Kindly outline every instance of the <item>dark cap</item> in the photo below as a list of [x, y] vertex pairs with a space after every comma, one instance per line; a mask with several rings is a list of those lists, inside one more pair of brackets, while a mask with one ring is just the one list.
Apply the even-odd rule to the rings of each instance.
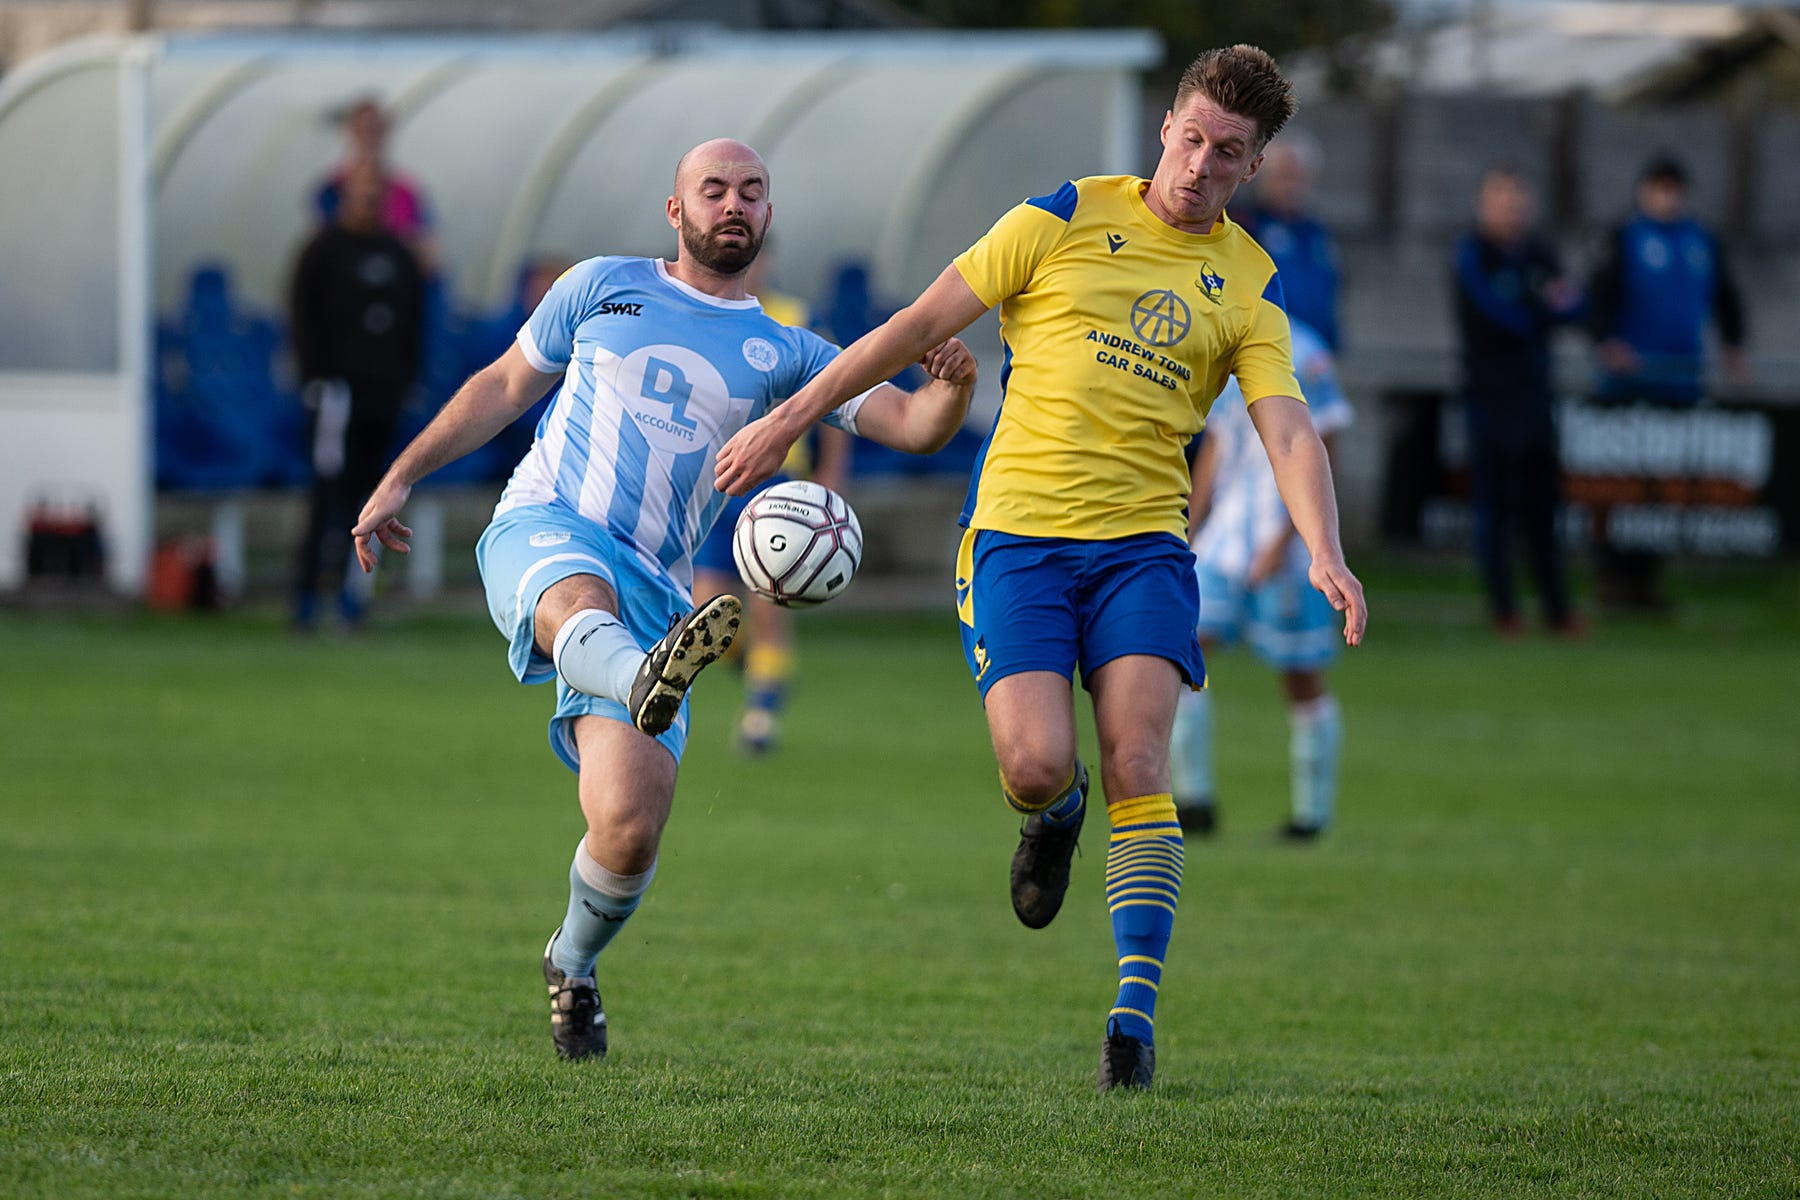
[[1689, 181], [1689, 176], [1682, 162], [1673, 155], [1664, 153], [1651, 158], [1644, 167], [1640, 175], [1640, 182], [1651, 183], [1662, 183], [1686, 186]]

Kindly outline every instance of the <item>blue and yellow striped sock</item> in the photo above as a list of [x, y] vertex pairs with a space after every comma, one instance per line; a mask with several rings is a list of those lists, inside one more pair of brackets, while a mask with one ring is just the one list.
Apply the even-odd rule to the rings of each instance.
[[1086, 770], [1077, 756], [1071, 777], [1055, 798], [1046, 805], [1036, 806], [1015, 795], [1002, 776], [1002, 791], [1007, 804], [1017, 812], [1026, 815], [1041, 814], [1045, 824], [1055, 827], [1065, 827], [1079, 818], [1084, 810], [1086, 795]]
[[1178, 902], [1184, 855], [1182, 837], [1171, 793], [1162, 793], [1122, 800], [1108, 806], [1112, 830], [1107, 863], [1106, 888], [1118, 958], [1120, 985], [1117, 999], [1109, 1015], [1109, 1028], [1148, 1043], [1153, 1042], [1154, 1012], [1168, 943]]

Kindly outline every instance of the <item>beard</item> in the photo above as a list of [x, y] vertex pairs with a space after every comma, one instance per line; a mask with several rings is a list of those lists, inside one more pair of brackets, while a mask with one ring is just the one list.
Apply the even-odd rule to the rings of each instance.
[[[681, 215], [680, 232], [683, 245], [690, 258], [709, 271], [726, 276], [739, 274], [747, 270], [760, 252], [766, 230], [757, 232], [747, 220], [727, 220], [705, 231], [689, 222], [685, 212]], [[740, 230], [748, 239], [742, 244], [727, 244], [718, 235], [725, 230]]]

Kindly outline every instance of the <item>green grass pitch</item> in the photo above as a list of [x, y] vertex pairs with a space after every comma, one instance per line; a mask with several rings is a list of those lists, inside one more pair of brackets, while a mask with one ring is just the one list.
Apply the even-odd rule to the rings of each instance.
[[727, 749], [736, 685], [724, 670], [706, 681], [656, 887], [601, 966], [614, 1052], [603, 1065], [553, 1059], [538, 957], [565, 904], [565, 870], [580, 827], [571, 781], [544, 745], [549, 691], [513, 685], [495, 632], [473, 615], [395, 620], [361, 640], [295, 643], [270, 619], [0, 619], [0, 1197], [515, 1197], [1788, 1196], [1800, 1195], [1800, 631], [1788, 610], [1696, 600], [1674, 626], [1605, 628], [1585, 645], [1496, 643], [1470, 620], [1442, 619], [1428, 595], [1379, 592], [1371, 640], [1336, 673], [1348, 725], [1341, 827], [1323, 845], [1295, 850], [1267, 840], [1285, 805], [1285, 726], [1270, 677], [1241, 655], [1216, 660], [1225, 825], [1219, 840], [1192, 845], [1159, 1016], [1159, 1074], [1153, 1094], [1095, 1096], [1091, 1083], [1114, 982], [1097, 826], [1060, 920], [1033, 934], [1011, 916], [1004, 880], [1014, 838], [950, 619], [827, 612], [805, 619], [802, 674], [779, 755], [746, 763]]

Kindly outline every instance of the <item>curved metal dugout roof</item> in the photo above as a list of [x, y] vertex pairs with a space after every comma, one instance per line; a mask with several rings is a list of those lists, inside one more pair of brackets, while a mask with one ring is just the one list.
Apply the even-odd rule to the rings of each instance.
[[[39, 58], [0, 82], [0, 277], [0, 367], [94, 367], [94, 328], [69, 334], [68, 313], [114, 321], [118, 208], [135, 193], [119, 176], [120, 123], [133, 120], [120, 65], [134, 55], [148, 62], [147, 152], [153, 308], [164, 313], [178, 305], [195, 266], [222, 262], [247, 303], [277, 309], [292, 254], [311, 224], [311, 194], [341, 148], [333, 114], [355, 96], [380, 95], [392, 110], [391, 163], [424, 183], [455, 304], [468, 310], [500, 307], [509, 297], [522, 263], [538, 255], [669, 254], [674, 242], [662, 212], [679, 153], [711, 135], [737, 136], [757, 146], [770, 162], [783, 287], [815, 295], [838, 260], [863, 258], [884, 291], [910, 297], [1008, 206], [1073, 176], [1139, 168], [1138, 72], [1161, 58], [1155, 35], [1139, 31], [1026, 34], [749, 34], [712, 30], [646, 31], [586, 36], [175, 35], [86, 41]], [[9, 283], [31, 279], [29, 299]]]

